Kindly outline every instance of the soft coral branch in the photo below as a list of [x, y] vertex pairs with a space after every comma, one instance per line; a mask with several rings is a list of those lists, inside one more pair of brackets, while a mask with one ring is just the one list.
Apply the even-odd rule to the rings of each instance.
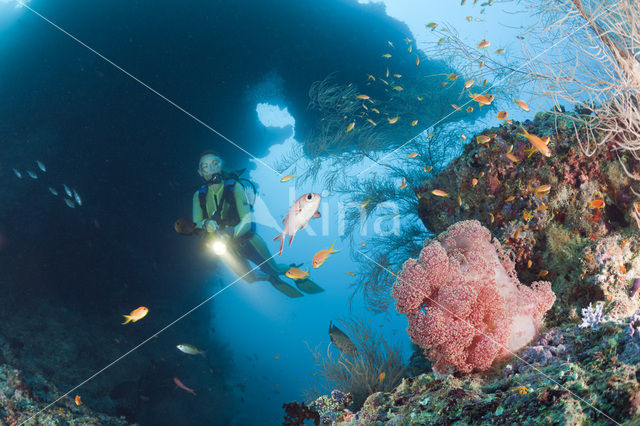
[[460, 371], [485, 370], [496, 360], [505, 358], [525, 345], [535, 337], [545, 312], [553, 305], [555, 298], [549, 282], [535, 282], [530, 288], [517, 281], [513, 262], [506, 255], [497, 241], [492, 242], [490, 232], [477, 221], [464, 221], [453, 225], [435, 241], [426, 241], [418, 259], [410, 259], [406, 261], [393, 288], [397, 311], [408, 316], [409, 334], [413, 341], [424, 349], [427, 356], [436, 362], [434, 369], [442, 373], [453, 367]]

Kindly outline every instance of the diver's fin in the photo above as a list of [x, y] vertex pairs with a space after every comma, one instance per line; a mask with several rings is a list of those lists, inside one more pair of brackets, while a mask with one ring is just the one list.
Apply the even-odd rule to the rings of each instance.
[[292, 286], [286, 283], [277, 277], [273, 277], [269, 281], [276, 289], [292, 299], [305, 296], [297, 290]]
[[309, 278], [304, 279], [295, 281], [296, 286], [302, 291], [309, 294], [314, 294], [319, 293], [324, 291], [324, 289], [315, 283]]

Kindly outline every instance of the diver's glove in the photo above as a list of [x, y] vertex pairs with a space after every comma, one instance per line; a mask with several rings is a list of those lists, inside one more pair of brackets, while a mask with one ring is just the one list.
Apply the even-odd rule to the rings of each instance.
[[212, 233], [216, 232], [218, 228], [217, 224], [214, 220], [210, 219], [208, 219], [204, 221], [203, 227], [207, 232]]

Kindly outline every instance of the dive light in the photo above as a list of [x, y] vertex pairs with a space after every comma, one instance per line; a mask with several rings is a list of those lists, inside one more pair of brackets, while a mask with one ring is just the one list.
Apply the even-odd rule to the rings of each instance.
[[225, 254], [227, 250], [227, 247], [224, 241], [220, 239], [216, 238], [206, 243], [210, 251], [219, 256], [221, 256]]

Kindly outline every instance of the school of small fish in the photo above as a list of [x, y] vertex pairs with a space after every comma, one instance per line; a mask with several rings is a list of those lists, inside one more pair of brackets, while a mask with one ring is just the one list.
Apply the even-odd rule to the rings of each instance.
[[[16, 168], [11, 169], [13, 173], [18, 179], [22, 179], [25, 174], [33, 180], [37, 180], [47, 172], [47, 168], [43, 162], [39, 160], [35, 160], [36, 169], [24, 169], [24, 173]], [[83, 205], [82, 199], [76, 189], [71, 189], [65, 183], [61, 186], [66, 197], [61, 197], [65, 204], [70, 208], [75, 208]], [[46, 186], [49, 193], [57, 198], [60, 192], [52, 186]], [[42, 174], [38, 176], [38, 170]]]

